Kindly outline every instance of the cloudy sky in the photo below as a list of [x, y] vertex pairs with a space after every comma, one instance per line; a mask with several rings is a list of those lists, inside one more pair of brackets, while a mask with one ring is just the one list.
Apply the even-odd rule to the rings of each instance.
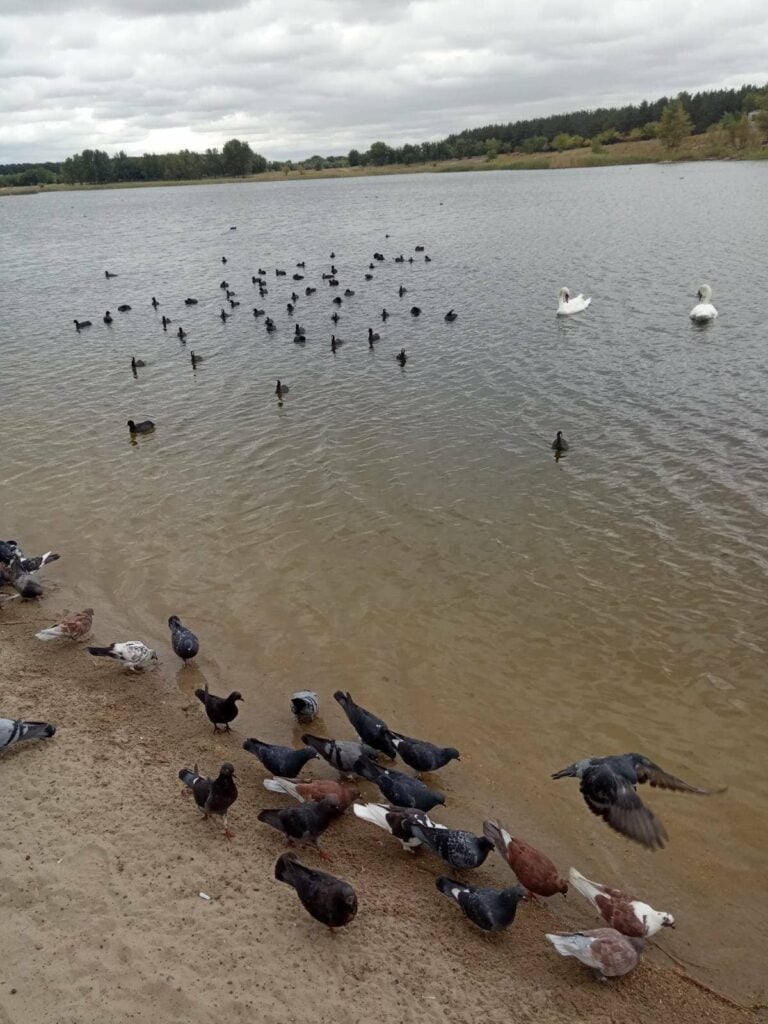
[[579, 108], [622, 103], [700, 89], [768, 81], [768, 4], [761, 0], [347, 0], [345, 0], [0, 0], [0, 162], [59, 159], [88, 147], [139, 154], [189, 148], [200, 151], [239, 136], [271, 160], [343, 153], [380, 139], [394, 145], [440, 137], [462, 128]]

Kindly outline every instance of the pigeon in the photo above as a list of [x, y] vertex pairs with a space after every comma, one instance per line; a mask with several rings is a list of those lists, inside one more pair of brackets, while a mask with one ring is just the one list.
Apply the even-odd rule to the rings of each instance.
[[35, 572], [44, 566], [60, 559], [60, 554], [51, 551], [39, 556], [30, 558], [26, 558], [20, 555], [20, 564], [23, 571], [27, 573]]
[[724, 792], [724, 788], [718, 789], [704, 789], [695, 787], [668, 773], [639, 752], [629, 754], [583, 759], [553, 774], [551, 778], [575, 777], [581, 780], [581, 793], [591, 811], [604, 819], [612, 829], [650, 849], [663, 848], [668, 837], [665, 827], [651, 810], [644, 805], [636, 792], [636, 786], [646, 782], [655, 787], [702, 795]]
[[301, 742], [314, 748], [320, 756], [343, 775], [350, 776], [356, 774], [355, 766], [361, 757], [376, 758], [377, 751], [363, 743], [353, 741], [337, 740], [314, 736], [310, 734], [303, 734], [301, 738]]
[[414, 821], [410, 826], [412, 834], [419, 839], [450, 866], [460, 870], [477, 868], [483, 864], [494, 847], [494, 842], [486, 837], [478, 837], [470, 832], [446, 828], [434, 829]]
[[568, 451], [569, 447], [568, 443], [562, 435], [562, 431], [558, 430], [555, 439], [551, 444], [551, 449], [558, 452], [563, 452]]
[[214, 726], [214, 732], [217, 732], [220, 725], [224, 726], [227, 732], [231, 731], [229, 725], [237, 716], [239, 710], [236, 705], [236, 701], [243, 701], [242, 695], [238, 691], [234, 691], [224, 698], [209, 693], [207, 682], [204, 689], [195, 689], [195, 696], [203, 703], [207, 716]]
[[318, 712], [319, 702], [317, 694], [311, 691], [304, 690], [295, 692], [291, 698], [291, 709], [298, 722], [302, 724], [308, 724], [313, 721]]
[[8, 540], [6, 541], [0, 541], [0, 562], [9, 565], [14, 558], [21, 555], [16, 540]]
[[68, 614], [58, 624], [37, 633], [35, 638], [45, 641], [60, 638], [66, 638], [74, 640], [80, 639], [87, 635], [91, 630], [93, 618], [93, 609], [89, 608], [82, 611]]
[[559, 893], [566, 895], [568, 888], [568, 883], [558, 875], [556, 867], [548, 857], [535, 848], [518, 838], [513, 837], [500, 823], [488, 820], [483, 825], [484, 836], [489, 840], [495, 843], [499, 853], [504, 858], [515, 873], [519, 881], [528, 891], [531, 896], [549, 897]]
[[377, 826], [388, 832], [399, 840], [404, 850], [414, 851], [421, 846], [423, 841], [413, 833], [411, 826], [415, 823], [421, 824], [431, 829], [440, 830], [448, 827], [434, 822], [422, 811], [412, 807], [399, 807], [373, 803], [366, 804], [353, 804], [353, 811], [356, 816]]
[[364, 743], [382, 752], [393, 759], [397, 756], [390, 730], [384, 721], [355, 703], [348, 692], [336, 691], [333, 698], [339, 703], [353, 727]]
[[243, 748], [258, 758], [267, 770], [278, 776], [297, 777], [308, 761], [318, 756], [317, 751], [310, 747], [305, 747], [298, 749], [284, 746], [268, 744], [255, 738], [249, 738], [244, 741]]
[[400, 807], [415, 807], [428, 813], [436, 805], [445, 803], [444, 794], [432, 790], [419, 780], [399, 772], [381, 767], [366, 757], [357, 761], [354, 767], [355, 772], [377, 785], [384, 796], [393, 804]]
[[111, 658], [126, 664], [131, 671], [142, 670], [153, 662], [158, 660], [157, 652], [151, 649], [141, 641], [133, 640], [120, 643], [113, 643], [107, 647], [88, 646], [88, 651], [92, 656]]
[[41, 597], [43, 593], [42, 584], [29, 573], [23, 570], [21, 558], [16, 554], [3, 575], [21, 598], [25, 600], [32, 600]]
[[199, 651], [199, 642], [197, 636], [190, 630], [183, 625], [177, 616], [170, 616], [168, 623], [171, 633], [171, 641], [174, 652], [182, 659], [185, 665], [188, 661], [196, 656]]
[[411, 738], [398, 733], [390, 733], [392, 741], [397, 753], [405, 763], [419, 773], [432, 772], [444, 766], [454, 759], [459, 760], [460, 756], [457, 749], [449, 747], [439, 747], [428, 742]]
[[[338, 799], [334, 796], [327, 796], [317, 802], [304, 802], [295, 807], [262, 810], [257, 816], [258, 820], [284, 833], [288, 840], [311, 844], [317, 847], [319, 837], [329, 826], [334, 818], [341, 813]], [[327, 855], [320, 850], [320, 856], [327, 860]]]
[[293, 853], [287, 852], [278, 857], [275, 867], [275, 876], [277, 880], [284, 882], [294, 888], [303, 906], [311, 916], [331, 929], [342, 927], [350, 923], [357, 913], [357, 898], [354, 888], [347, 882], [327, 873], [310, 868], [300, 862]]
[[655, 910], [647, 904], [626, 893], [589, 880], [572, 867], [569, 872], [570, 883], [590, 902], [610, 927], [614, 928], [622, 934], [633, 938], [652, 937], [663, 927], [674, 927], [674, 919], [672, 914]]
[[562, 956], [573, 956], [595, 971], [597, 980], [604, 982], [607, 978], [625, 975], [635, 968], [639, 962], [644, 944], [643, 939], [624, 936], [614, 928], [600, 928], [568, 934], [545, 934], [547, 938]]
[[484, 931], [499, 932], [510, 926], [514, 920], [519, 902], [525, 899], [525, 889], [519, 885], [500, 890], [469, 885], [441, 875], [436, 880], [436, 885], [439, 890], [457, 903], [468, 920]]
[[324, 779], [303, 782], [284, 778], [277, 777], [263, 780], [264, 788], [270, 791], [282, 793], [292, 797], [301, 803], [313, 801], [318, 802], [328, 796], [333, 796], [338, 799], [340, 810], [345, 811], [360, 795], [360, 790], [348, 783]]
[[43, 722], [35, 722], [24, 720], [16, 720], [0, 717], [0, 751], [20, 742], [28, 740], [49, 738], [55, 735], [57, 729], [54, 725]]
[[211, 779], [199, 774], [197, 765], [192, 769], [185, 768], [179, 771], [179, 779], [192, 790], [197, 805], [204, 814], [206, 818], [210, 815], [217, 815], [223, 818], [225, 838], [231, 839], [234, 835], [228, 828], [228, 811], [237, 798], [238, 792], [234, 779], [235, 769], [231, 763], [223, 763], [217, 779]]

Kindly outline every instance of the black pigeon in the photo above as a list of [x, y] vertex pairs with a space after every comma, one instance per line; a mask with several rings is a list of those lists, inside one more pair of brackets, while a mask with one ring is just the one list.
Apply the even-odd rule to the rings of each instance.
[[665, 827], [651, 810], [645, 806], [636, 792], [636, 785], [648, 782], [651, 786], [699, 795], [712, 795], [725, 789], [706, 789], [695, 787], [666, 772], [643, 755], [636, 753], [583, 759], [553, 774], [551, 778], [575, 777], [581, 780], [581, 792], [590, 810], [604, 820], [614, 830], [651, 849], [663, 848], [668, 837]]
[[363, 743], [353, 741], [337, 740], [314, 736], [310, 734], [303, 734], [301, 738], [301, 742], [315, 749], [320, 756], [341, 773], [350, 776], [356, 774], [356, 764], [362, 757], [373, 758], [377, 757], [377, 751]]
[[224, 726], [227, 732], [231, 731], [229, 725], [237, 716], [239, 710], [236, 705], [236, 701], [243, 701], [242, 695], [237, 691], [233, 691], [228, 697], [224, 698], [209, 693], [207, 682], [204, 689], [195, 689], [195, 696], [203, 703], [207, 716], [214, 726], [214, 732], [217, 732], [220, 725]]
[[[297, 806], [278, 809], [264, 809], [258, 815], [258, 820], [284, 833], [288, 839], [317, 846], [318, 838], [341, 812], [338, 797], [329, 796], [318, 802], [313, 801], [300, 804]], [[321, 856], [325, 858], [325, 854], [321, 852]]]
[[294, 888], [303, 906], [311, 916], [331, 929], [345, 926], [352, 921], [357, 912], [358, 905], [355, 890], [349, 883], [327, 873], [310, 868], [300, 863], [294, 853], [286, 852], [279, 857], [275, 866], [275, 876], [277, 880], [284, 882]]
[[336, 691], [333, 697], [341, 706], [353, 727], [363, 742], [393, 759], [397, 756], [392, 739], [392, 735], [386, 723], [381, 719], [355, 703], [348, 692]]
[[413, 836], [419, 839], [448, 864], [459, 870], [476, 868], [483, 864], [495, 844], [485, 837], [478, 837], [470, 832], [452, 829], [428, 827], [414, 821], [410, 827]]
[[383, 804], [371, 803], [367, 804], [353, 803], [352, 808], [355, 816], [369, 822], [386, 831], [399, 840], [404, 849], [413, 851], [422, 845], [422, 840], [413, 834], [411, 826], [414, 822], [430, 827], [440, 829], [446, 827], [435, 823], [422, 811], [416, 808], [390, 806]]
[[259, 759], [266, 769], [274, 775], [292, 779], [297, 777], [307, 762], [319, 755], [312, 747], [305, 747], [298, 749], [284, 746], [268, 744], [254, 738], [244, 740], [243, 748]]
[[43, 722], [35, 722], [24, 720], [16, 720], [0, 717], [0, 751], [5, 749], [16, 743], [34, 739], [51, 738], [57, 730], [54, 725]]
[[525, 889], [519, 885], [501, 890], [469, 885], [441, 875], [436, 880], [437, 887], [442, 893], [455, 901], [469, 920], [482, 930], [492, 932], [502, 931], [511, 925], [515, 917], [518, 903], [525, 898]]
[[206, 816], [217, 815], [223, 817], [226, 838], [232, 838], [233, 834], [228, 828], [228, 811], [237, 798], [238, 792], [234, 779], [235, 769], [231, 763], [223, 763], [217, 778], [211, 779], [199, 774], [197, 766], [193, 769], [185, 768], [179, 771], [179, 779], [192, 790], [196, 804]]
[[171, 631], [171, 639], [173, 650], [183, 661], [186, 666], [187, 661], [195, 657], [199, 651], [199, 641], [196, 635], [190, 630], [183, 625], [177, 616], [171, 616], [167, 622]]
[[416, 807], [428, 813], [436, 805], [445, 803], [444, 794], [432, 790], [419, 780], [399, 772], [384, 768], [365, 757], [357, 761], [354, 767], [355, 772], [377, 785], [384, 796], [393, 804], [400, 807]]
[[440, 747], [427, 742], [408, 737], [398, 733], [390, 733], [397, 753], [406, 764], [418, 772], [432, 772], [444, 766], [454, 759], [459, 760], [460, 756], [457, 749], [449, 747]]
[[8, 540], [6, 541], [0, 541], [0, 563], [8, 564], [19, 554], [17, 542], [14, 540]]
[[319, 703], [317, 694], [312, 691], [296, 691], [291, 698], [291, 709], [297, 720], [303, 724], [307, 724], [314, 720], [318, 712]]

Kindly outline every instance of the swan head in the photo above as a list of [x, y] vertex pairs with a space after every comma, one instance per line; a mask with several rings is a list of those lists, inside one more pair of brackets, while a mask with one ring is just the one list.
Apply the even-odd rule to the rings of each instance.
[[698, 293], [699, 302], [706, 303], [710, 302], [712, 294], [712, 289], [708, 284], [704, 284], [699, 287]]
[[570, 299], [570, 292], [567, 287], [563, 287], [559, 290], [558, 297], [560, 303], [567, 303]]

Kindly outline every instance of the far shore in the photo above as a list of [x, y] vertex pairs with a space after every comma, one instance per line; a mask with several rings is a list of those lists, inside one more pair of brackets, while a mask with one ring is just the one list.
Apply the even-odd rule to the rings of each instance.
[[271, 171], [244, 177], [214, 177], [198, 179], [112, 182], [101, 184], [66, 184], [15, 186], [0, 188], [0, 196], [25, 195], [56, 191], [77, 191], [111, 189], [289, 181], [405, 174], [516, 170], [547, 170], [710, 160], [768, 160], [768, 147], [736, 151], [724, 146], [707, 135], [689, 137], [678, 149], [671, 151], [664, 148], [658, 140], [625, 142], [603, 147], [597, 153], [588, 147], [558, 152], [501, 154], [494, 158], [478, 157], [421, 163], [378, 166], [361, 166], [315, 170], [300, 168], [287, 171]]

